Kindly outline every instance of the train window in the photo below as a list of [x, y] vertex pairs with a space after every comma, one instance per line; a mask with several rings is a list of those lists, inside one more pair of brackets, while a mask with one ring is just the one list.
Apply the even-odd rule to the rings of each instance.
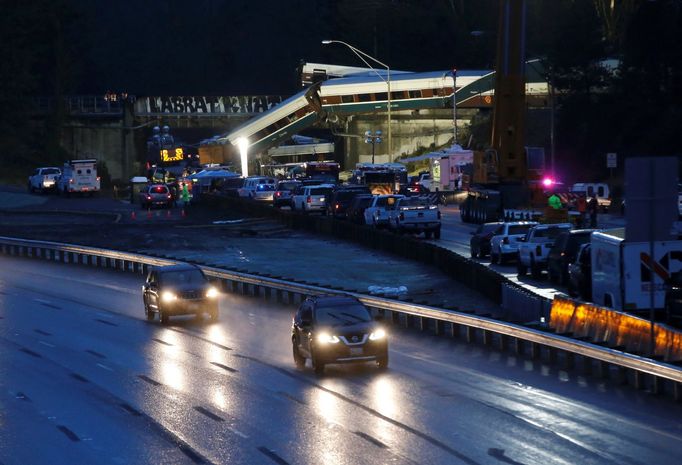
[[375, 96], [375, 100], [378, 101], [384, 101], [388, 100], [388, 96], [386, 92], [382, 93], [376, 93]]
[[412, 98], [420, 98], [421, 96], [421, 91], [417, 90], [410, 90], [409, 93], [409, 97]]
[[354, 96], [352, 95], [343, 95], [341, 96], [343, 104], [344, 103], [353, 103], [354, 101]]
[[426, 98], [429, 97], [433, 97], [434, 95], [433, 90], [431, 89], [423, 89], [422, 92], [422, 96]]
[[358, 96], [358, 100], [361, 102], [367, 102], [371, 101], [371, 94], [359, 94]]
[[391, 96], [392, 100], [396, 100], [403, 99], [405, 98], [404, 93], [404, 91], [398, 91], [396, 92], [391, 92]]
[[337, 104], [342, 103], [342, 98], [339, 96], [331, 96], [323, 98], [323, 103], [328, 104]]

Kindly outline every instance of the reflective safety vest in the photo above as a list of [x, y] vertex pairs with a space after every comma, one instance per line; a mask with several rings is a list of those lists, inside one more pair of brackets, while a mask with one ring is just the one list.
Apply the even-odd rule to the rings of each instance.
[[549, 206], [554, 209], [561, 209], [562, 207], [561, 201], [559, 197], [557, 195], [553, 194], [553, 195], [549, 197], [548, 202]]

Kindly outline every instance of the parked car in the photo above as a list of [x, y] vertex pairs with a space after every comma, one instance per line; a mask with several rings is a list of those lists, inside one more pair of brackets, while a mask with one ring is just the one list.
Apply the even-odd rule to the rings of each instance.
[[372, 203], [365, 209], [364, 214], [365, 224], [371, 225], [378, 228], [388, 226], [390, 218], [390, 212], [394, 209], [396, 201], [401, 198], [406, 197], [402, 195], [388, 194], [390, 195], [375, 195], [372, 200]]
[[300, 306], [293, 319], [291, 337], [294, 362], [299, 369], [305, 367], [306, 359], [310, 359], [315, 373], [321, 374], [327, 364], [344, 363], [357, 363], [374, 362], [380, 368], [385, 369], [389, 364], [388, 339], [386, 331], [379, 322], [372, 318], [370, 311], [354, 297], [322, 295], [307, 298]]
[[49, 190], [56, 191], [58, 178], [60, 177], [61, 173], [60, 169], [55, 167], [44, 167], [40, 168], [37, 168], [28, 179], [28, 192], [44, 192]]
[[547, 269], [547, 257], [559, 234], [570, 230], [572, 226], [570, 223], [559, 223], [555, 224], [540, 224], [535, 226], [529, 230], [524, 239], [520, 242], [517, 263], [517, 272], [518, 276], [524, 276], [529, 268], [534, 278], [539, 278], [543, 269]]
[[496, 235], [500, 234], [504, 225], [504, 222], [490, 222], [479, 225], [476, 231], [471, 232], [470, 247], [470, 254], [472, 258], [483, 257], [490, 254], [491, 250], [491, 239]]
[[364, 215], [365, 209], [369, 207], [373, 200], [374, 196], [370, 194], [361, 194], [354, 197], [352, 202], [346, 211], [346, 218], [350, 221], [357, 224], [365, 224], [365, 219]]
[[416, 197], [402, 197], [397, 200], [395, 206], [389, 213], [390, 217], [388, 225], [391, 230], [399, 233], [410, 232], [419, 234], [423, 232], [425, 237], [429, 240], [432, 236], [440, 240], [441, 230], [441, 213], [437, 206], [429, 203], [428, 199]]
[[169, 208], [173, 206], [174, 200], [171, 192], [166, 184], [151, 184], [140, 191], [139, 197], [140, 203], [143, 208], [150, 208], [154, 206], [157, 206]]
[[330, 184], [319, 184], [321, 185], [304, 186], [294, 191], [292, 202], [292, 209], [306, 213], [317, 211], [326, 214], [326, 209], [327, 199], [331, 194], [334, 186]]
[[565, 285], [568, 281], [568, 270], [569, 264], [573, 263], [576, 259], [580, 246], [590, 241], [590, 236], [594, 229], [582, 229], [562, 232], [557, 238], [547, 257], [547, 270], [550, 281]]
[[242, 197], [257, 200], [272, 201], [275, 188], [275, 182], [274, 178], [258, 176], [246, 178], [242, 187], [239, 191], [239, 196]]
[[208, 280], [200, 268], [195, 265], [187, 264], [178, 264], [169, 266], [155, 267], [151, 269], [143, 286], [143, 300], [146, 319], [152, 321], [157, 314], [162, 324], [168, 324], [170, 316], [190, 314], [200, 315], [207, 312], [211, 320], [217, 320], [219, 311], [219, 292]]
[[337, 218], [346, 218], [346, 211], [356, 196], [362, 194], [369, 194], [370, 192], [368, 187], [363, 185], [358, 185], [356, 186], [347, 186], [337, 187], [332, 193], [327, 204], [327, 214]]
[[519, 241], [525, 236], [529, 229], [538, 224], [537, 222], [527, 221], [521, 221], [517, 222], [510, 222], [504, 223], [498, 233], [491, 238], [490, 243], [490, 251], [491, 263], [495, 264], [499, 263], [504, 264], [510, 259], [515, 259], [518, 253]]
[[580, 246], [578, 251], [576, 260], [568, 266], [568, 294], [574, 297], [578, 296], [585, 301], [591, 301], [592, 297], [591, 266], [591, 245], [589, 242]]
[[273, 196], [273, 207], [280, 208], [286, 206], [291, 207], [292, 203], [292, 195], [297, 186], [301, 185], [300, 181], [289, 179], [285, 180], [281, 180], [277, 182]]

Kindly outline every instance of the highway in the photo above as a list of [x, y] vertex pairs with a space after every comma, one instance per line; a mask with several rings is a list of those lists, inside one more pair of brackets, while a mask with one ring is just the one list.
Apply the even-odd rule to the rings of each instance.
[[288, 334], [294, 309], [227, 294], [221, 300], [221, 320], [215, 324], [189, 317], [173, 319], [169, 327], [144, 320], [140, 291], [142, 276], [2, 257], [0, 269], [0, 464], [49, 464], [196, 463], [273, 464], [679, 464], [682, 460], [682, 406], [607, 380], [592, 378], [461, 341], [392, 329], [389, 371], [380, 372], [373, 366], [332, 366], [319, 378], [309, 366], [301, 372], [294, 368]]

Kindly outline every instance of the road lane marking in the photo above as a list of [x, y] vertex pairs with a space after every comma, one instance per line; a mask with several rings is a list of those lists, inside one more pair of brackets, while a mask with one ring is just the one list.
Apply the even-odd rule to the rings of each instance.
[[52, 334], [48, 332], [44, 331], [40, 329], [34, 329], [35, 332], [42, 335], [47, 336], [51, 336]]
[[118, 325], [118, 324], [108, 321], [100, 319], [95, 319], [94, 321], [111, 326], [113, 326], [117, 327]]
[[280, 456], [274, 451], [264, 446], [261, 446], [256, 449], [266, 456], [279, 465], [289, 465], [289, 462], [288, 462]]
[[228, 430], [234, 434], [244, 439], [248, 439], [249, 437], [249, 436], [242, 432], [232, 427], [227, 427]]
[[96, 366], [97, 366], [108, 371], [112, 371], [113, 373], [113, 369], [107, 366], [100, 363], [97, 363]]
[[94, 356], [105, 360], [106, 356], [100, 353], [93, 350], [88, 349], [86, 352]]
[[224, 418], [221, 417], [213, 413], [205, 408], [201, 406], [195, 406], [194, 409], [198, 412], [211, 419], [218, 422], [225, 422]]
[[80, 438], [72, 431], [70, 429], [63, 425], [58, 425], [57, 428], [58, 429], [68, 437], [71, 441], [75, 442], [79, 442]]
[[40, 340], [39, 339], [38, 343], [45, 346], [52, 348], [55, 348], [56, 346], [50, 343]]

